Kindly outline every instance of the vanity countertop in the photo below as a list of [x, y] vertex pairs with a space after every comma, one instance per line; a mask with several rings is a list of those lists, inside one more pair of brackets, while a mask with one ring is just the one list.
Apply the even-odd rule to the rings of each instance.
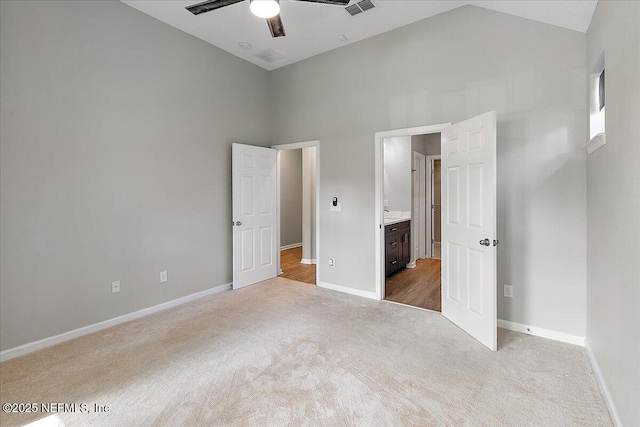
[[384, 223], [385, 226], [399, 223], [411, 220], [411, 213], [406, 211], [393, 211], [389, 212], [385, 212]]
[[406, 217], [408, 218], [387, 218], [384, 220], [384, 224], [385, 226], [399, 223], [411, 220], [411, 217]]

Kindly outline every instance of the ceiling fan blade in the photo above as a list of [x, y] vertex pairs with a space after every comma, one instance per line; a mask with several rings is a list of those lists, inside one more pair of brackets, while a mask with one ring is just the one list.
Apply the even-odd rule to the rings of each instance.
[[245, 0], [208, 0], [203, 2], [186, 7], [186, 9], [195, 15], [197, 15], [208, 12], [214, 10], [237, 3], [244, 1]]
[[302, 1], [320, 3], [334, 5], [346, 6], [349, 4], [350, 0], [299, 0], [297, 1]]
[[268, 25], [271, 33], [272, 37], [276, 38], [286, 36], [284, 28], [280, 15], [273, 16], [275, 17], [265, 19]]

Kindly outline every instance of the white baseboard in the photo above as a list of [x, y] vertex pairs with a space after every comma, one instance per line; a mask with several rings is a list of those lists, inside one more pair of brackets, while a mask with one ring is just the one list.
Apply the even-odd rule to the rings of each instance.
[[585, 348], [586, 352], [591, 364], [598, 383], [602, 394], [604, 398], [615, 426], [621, 427], [622, 425], [621, 421], [618, 414], [617, 410], [603, 376], [596, 359], [589, 345], [588, 340], [585, 340]]
[[556, 331], [544, 329], [506, 320], [498, 319], [498, 327], [505, 329], [511, 330], [516, 332], [520, 332], [536, 336], [550, 339], [580, 346], [584, 346], [585, 342], [585, 337], [578, 336]]
[[411, 263], [406, 264], [406, 268], [411, 269], [416, 268], [416, 261], [412, 261], [414, 262], [409, 262]]
[[295, 248], [300, 247], [302, 246], [302, 242], [298, 243], [296, 243], [288, 245], [282, 246], [281, 247], [281, 251], [284, 250], [291, 249]]
[[333, 284], [324, 282], [319, 282], [316, 286], [323, 288], [337, 291], [349, 294], [367, 298], [376, 300], [380, 300], [380, 299], [375, 292], [364, 291], [343, 286]]
[[189, 302], [207, 296], [231, 289], [231, 283], [215, 287], [147, 308], [131, 313], [66, 332], [50, 337], [5, 350], [0, 353], [0, 362], [8, 360], [24, 355], [64, 342], [139, 318]]
[[305, 259], [303, 258], [300, 263], [303, 264], [311, 265], [315, 265], [317, 261], [315, 260], [317, 259]]

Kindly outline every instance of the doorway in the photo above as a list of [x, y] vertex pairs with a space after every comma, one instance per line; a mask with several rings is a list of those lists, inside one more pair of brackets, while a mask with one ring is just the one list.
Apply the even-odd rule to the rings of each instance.
[[319, 141], [305, 142], [273, 146], [277, 151], [277, 186], [278, 226], [279, 234], [278, 238], [280, 250], [278, 256], [279, 276], [291, 280], [314, 285], [318, 283], [319, 272], [317, 267], [318, 261], [319, 235], [318, 231], [319, 217], [318, 207], [319, 185]]
[[434, 249], [436, 245], [435, 240], [440, 236], [438, 212], [440, 189], [440, 180], [434, 176], [437, 171], [434, 162], [439, 161], [441, 146], [441, 132], [433, 133], [394, 137], [383, 139], [384, 153], [384, 182], [383, 189], [385, 252], [385, 274], [384, 299], [389, 301], [435, 311], [441, 311], [441, 262]]
[[[379, 132], [375, 132], [375, 234], [376, 292], [381, 300], [386, 298], [386, 274], [390, 265], [403, 265], [405, 252], [398, 249], [397, 257], [387, 257], [387, 247], [395, 246], [405, 242], [407, 226], [399, 224], [387, 229], [391, 223], [385, 221], [385, 199], [385, 139], [441, 132], [441, 167], [442, 171], [441, 188], [442, 221], [441, 228], [441, 314], [493, 351], [497, 350], [497, 277], [496, 170], [497, 116], [495, 111], [491, 111], [453, 124], [443, 124]], [[412, 267], [410, 261], [405, 267]]]

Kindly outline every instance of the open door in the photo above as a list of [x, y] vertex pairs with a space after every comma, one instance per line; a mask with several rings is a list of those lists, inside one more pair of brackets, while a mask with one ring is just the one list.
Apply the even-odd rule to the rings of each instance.
[[277, 256], [278, 252], [276, 202], [276, 150], [272, 149], [233, 143], [232, 148], [232, 183], [233, 247], [233, 290], [269, 279], [277, 277]]
[[492, 111], [456, 124], [442, 131], [441, 147], [442, 187], [442, 314], [465, 331], [492, 350], [497, 350], [497, 290], [496, 185], [496, 113]]

